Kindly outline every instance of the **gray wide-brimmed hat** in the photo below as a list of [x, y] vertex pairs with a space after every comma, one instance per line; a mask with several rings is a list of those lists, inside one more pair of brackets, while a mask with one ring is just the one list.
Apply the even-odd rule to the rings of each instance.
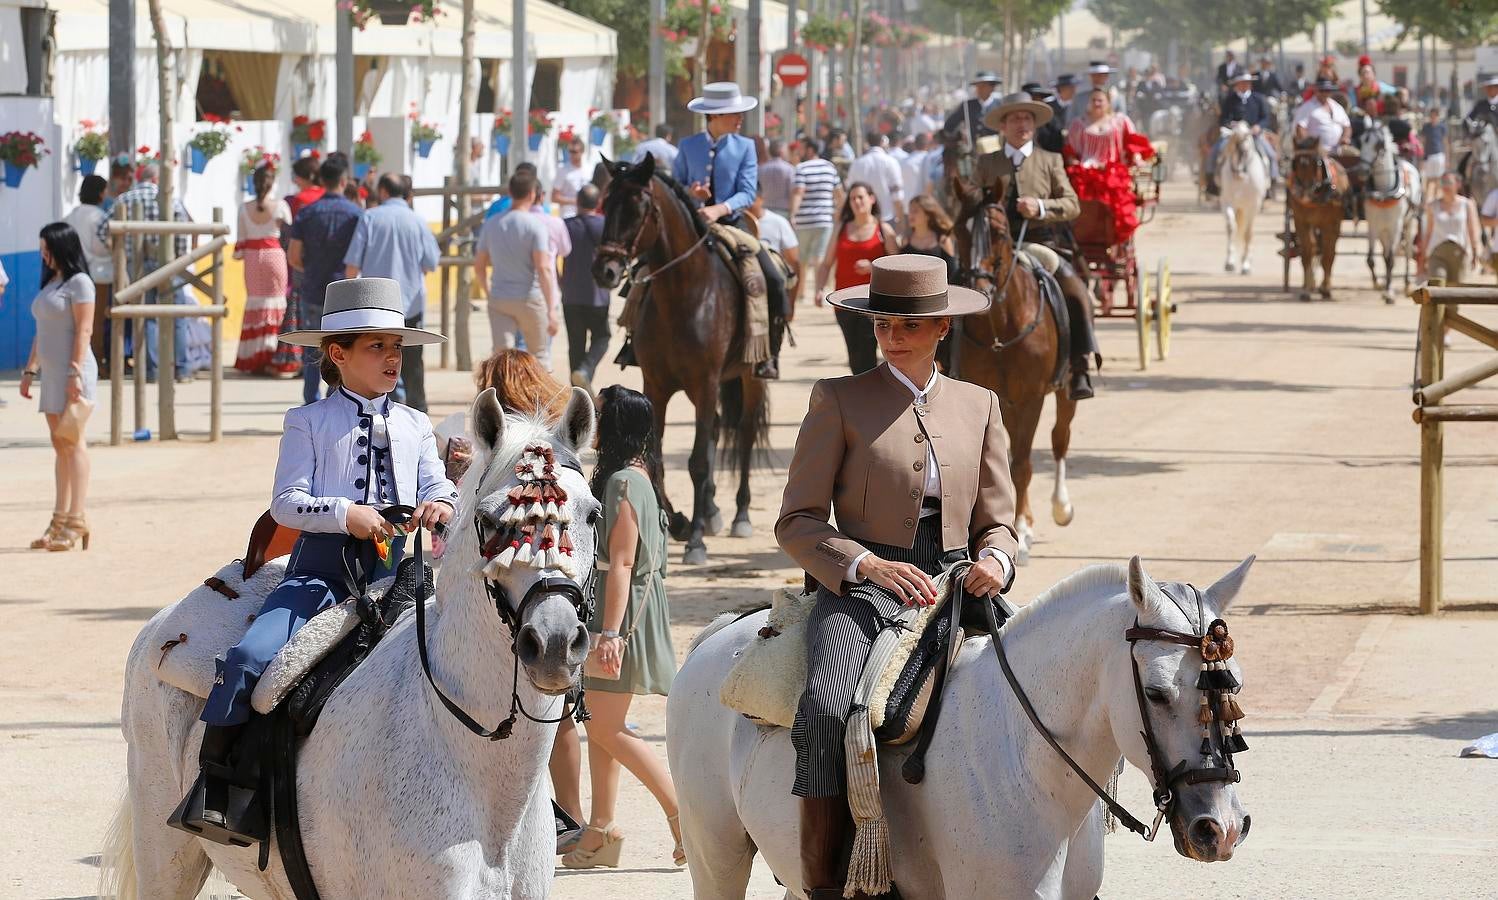
[[757, 107], [757, 99], [751, 96], [746, 96], [742, 94], [738, 85], [733, 82], [716, 82], [707, 84], [703, 87], [703, 96], [692, 99], [687, 105], [690, 111], [709, 115], [743, 113]]
[[1479, 86], [1484, 88], [1492, 86], [1498, 86], [1498, 72], [1479, 76]]
[[1033, 99], [1028, 93], [1022, 91], [1006, 95], [986, 112], [983, 119], [983, 124], [992, 131], [1001, 132], [1004, 118], [1011, 113], [1019, 111], [1029, 111], [1034, 115], [1036, 127], [1046, 124], [1052, 118], [1054, 113], [1051, 107], [1045, 103]]
[[1003, 79], [995, 73], [987, 70], [980, 70], [968, 82], [969, 85], [986, 84], [1001, 85], [1003, 83]]
[[1076, 74], [1070, 73], [1063, 73], [1057, 77], [1053, 84], [1054, 88], [1073, 87], [1077, 87], [1080, 83], [1080, 79]]
[[327, 336], [384, 333], [399, 335], [407, 346], [440, 343], [447, 339], [441, 333], [407, 327], [404, 301], [399, 283], [390, 278], [362, 277], [331, 282], [326, 289], [323, 314], [318, 329], [306, 329], [288, 332], [279, 336], [280, 341], [297, 346], [318, 347]]
[[1105, 61], [1094, 60], [1089, 62], [1086, 72], [1088, 75], [1105, 74], [1115, 74], [1117, 70], [1112, 67]]
[[926, 317], [960, 316], [983, 312], [991, 306], [988, 295], [979, 291], [947, 284], [947, 264], [939, 258], [917, 254], [897, 254], [872, 260], [871, 283], [839, 290], [827, 295], [826, 302], [840, 309], [869, 316]]

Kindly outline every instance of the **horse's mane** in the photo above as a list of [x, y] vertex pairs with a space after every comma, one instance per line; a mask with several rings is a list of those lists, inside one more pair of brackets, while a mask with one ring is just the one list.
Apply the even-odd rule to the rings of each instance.
[[687, 188], [670, 175], [657, 170], [654, 174], [654, 178], [659, 179], [686, 209], [688, 214], [687, 218], [692, 224], [696, 234], [700, 237], [706, 233], [708, 227], [701, 217], [695, 214], [696, 205], [695, 201], [688, 192]]
[[1109, 589], [1110, 595], [1127, 589], [1128, 571], [1125, 565], [1114, 563], [1091, 565], [1068, 576], [1045, 591], [1018, 611], [1004, 624], [1006, 630], [1019, 625], [1059, 598]]
[[[479, 472], [479, 478], [465, 479], [460, 505], [468, 504], [465, 508], [471, 509], [491, 470], [508, 473], [519, 459], [526, 445], [539, 440], [552, 447], [559, 458], [557, 462], [580, 466], [575, 453], [562, 442], [556, 441], [554, 430], [543, 413], [522, 414], [505, 412], [505, 424], [500, 443], [491, 456], [474, 459], [470, 470]], [[496, 460], [502, 464], [496, 467]]]

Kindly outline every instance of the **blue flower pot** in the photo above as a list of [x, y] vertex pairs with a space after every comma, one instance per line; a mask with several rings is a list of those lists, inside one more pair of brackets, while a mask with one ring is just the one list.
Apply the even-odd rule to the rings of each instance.
[[250, 195], [254, 194], [253, 174], [249, 174], [244, 177], [243, 188], [245, 194]]
[[195, 174], [203, 174], [206, 169], [209, 159], [203, 151], [195, 146], [189, 146], [189, 168]]
[[435, 143], [435, 140], [423, 140], [417, 142], [417, 149], [418, 155], [422, 158], [427, 158], [429, 157]]
[[86, 177], [94, 174], [98, 164], [98, 160], [89, 158], [80, 158], [78, 161], [78, 170], [82, 175]]
[[539, 151], [544, 137], [544, 135], [538, 134], [528, 135], [528, 146], [531, 152]]
[[315, 144], [305, 143], [293, 143], [292, 147], [293, 151], [292, 156], [293, 160], [300, 158], [305, 155], [315, 152], [316, 148]]
[[362, 182], [368, 175], [372, 165], [368, 163], [360, 163], [356, 162], [353, 166], [353, 171], [355, 179]]
[[509, 152], [511, 143], [511, 138], [508, 134], [496, 133], [492, 136], [491, 142], [491, 146], [496, 153], [502, 156], [507, 156]]
[[26, 170], [24, 167], [18, 167], [7, 161], [3, 165], [5, 187], [14, 189], [19, 187]]
[[592, 126], [590, 129], [590, 138], [593, 146], [602, 146], [607, 136], [607, 131], [604, 127]]

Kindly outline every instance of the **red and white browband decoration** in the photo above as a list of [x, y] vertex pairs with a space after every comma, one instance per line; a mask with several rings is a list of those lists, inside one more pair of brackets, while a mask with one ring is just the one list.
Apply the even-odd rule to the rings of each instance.
[[509, 490], [505, 507], [499, 517], [500, 527], [482, 544], [481, 555], [486, 560], [481, 572], [487, 577], [496, 577], [499, 571], [517, 565], [559, 570], [571, 578], [576, 579], [574, 549], [568, 530], [567, 493], [557, 484], [554, 451], [544, 444], [526, 446], [514, 471], [520, 483]]

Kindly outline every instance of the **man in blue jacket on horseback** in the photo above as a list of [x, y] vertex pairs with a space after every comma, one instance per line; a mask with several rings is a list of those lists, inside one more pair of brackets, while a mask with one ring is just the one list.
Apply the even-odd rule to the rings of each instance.
[[[753, 203], [758, 191], [757, 149], [753, 140], [738, 133], [746, 112], [757, 105], [756, 98], [742, 95], [737, 84], [728, 82], [706, 84], [703, 96], [692, 99], [687, 109], [705, 115], [705, 129], [680, 141], [671, 174], [701, 204], [697, 212], [706, 222], [741, 228], [744, 223], [742, 212]], [[740, 279], [746, 296], [746, 345], [751, 343], [753, 324], [769, 319], [767, 355], [762, 348], [755, 356], [754, 376], [763, 379], [778, 379], [778, 355], [788, 313], [784, 275], [766, 247], [760, 246], [757, 256], [764, 283], [763, 295], [751, 288], [752, 279]], [[632, 330], [637, 309], [637, 299], [632, 296], [621, 319], [627, 330]], [[625, 366], [634, 362], [632, 350], [627, 344], [616, 361]], [[761, 303], [767, 304], [768, 311], [755, 305]]]

